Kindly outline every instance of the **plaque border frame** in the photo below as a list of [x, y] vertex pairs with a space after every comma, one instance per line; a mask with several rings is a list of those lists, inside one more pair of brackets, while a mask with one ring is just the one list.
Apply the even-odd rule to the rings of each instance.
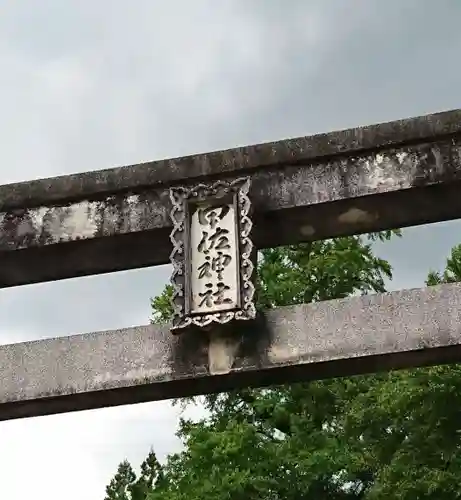
[[[253, 225], [251, 218], [252, 205], [248, 195], [251, 183], [250, 178], [241, 178], [230, 180], [220, 180], [209, 184], [201, 183], [190, 187], [182, 186], [170, 187], [169, 194], [172, 205], [170, 215], [173, 226], [170, 236], [173, 247], [170, 257], [170, 261], [173, 267], [171, 278], [171, 284], [173, 288], [172, 303], [173, 310], [172, 333], [178, 333], [189, 327], [207, 327], [214, 324], [223, 325], [235, 320], [254, 320], [256, 316], [256, 307], [254, 301], [255, 288], [253, 281], [255, 266], [254, 262], [255, 250], [251, 237]], [[188, 307], [190, 303], [190, 268], [191, 264], [189, 239], [191, 206], [204, 203], [218, 205], [224, 202], [233, 203], [236, 210], [237, 252], [238, 263], [239, 307], [232, 310], [204, 313], [190, 313]]]

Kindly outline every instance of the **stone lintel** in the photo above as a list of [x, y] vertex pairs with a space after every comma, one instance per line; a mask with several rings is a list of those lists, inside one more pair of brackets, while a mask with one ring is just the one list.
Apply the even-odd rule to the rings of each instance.
[[461, 283], [433, 287], [278, 308], [267, 313], [264, 320], [247, 337], [239, 332], [227, 337], [199, 335], [171, 336], [168, 325], [154, 325], [0, 346], [0, 420], [35, 416], [174, 398], [241, 388], [302, 381], [461, 361]]
[[0, 287], [5, 287], [168, 263], [171, 247], [169, 235], [171, 230], [169, 190], [170, 186], [187, 185], [219, 179], [232, 179], [242, 175], [251, 177], [251, 201], [254, 211], [253, 242], [259, 248], [452, 219], [460, 217], [458, 198], [461, 176], [461, 109], [443, 113], [348, 130], [120, 168], [0, 186]]

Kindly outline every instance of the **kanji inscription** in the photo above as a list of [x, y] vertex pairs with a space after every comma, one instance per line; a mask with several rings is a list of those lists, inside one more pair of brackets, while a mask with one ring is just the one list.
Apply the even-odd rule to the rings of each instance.
[[248, 194], [251, 181], [247, 178], [241, 178], [230, 181], [218, 181], [211, 185], [201, 184], [191, 187], [170, 187], [170, 198], [173, 206], [171, 214], [173, 229], [170, 237], [174, 247], [171, 253], [174, 315], [172, 331], [177, 332], [189, 326], [204, 327], [216, 322], [222, 325], [231, 321], [252, 320], [257, 316], [253, 300], [254, 290], [253, 277], [255, 253], [251, 239], [252, 222], [250, 216], [251, 203]]
[[238, 275], [238, 251], [236, 211], [232, 203], [219, 206], [208, 205], [198, 206], [191, 216], [191, 294], [190, 307], [191, 313], [206, 313], [218, 311], [235, 309], [239, 305]]

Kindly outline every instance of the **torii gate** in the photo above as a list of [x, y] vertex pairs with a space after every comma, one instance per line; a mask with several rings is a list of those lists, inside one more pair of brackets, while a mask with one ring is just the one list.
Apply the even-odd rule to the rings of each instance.
[[[221, 218], [222, 229], [235, 239], [221, 242], [230, 252], [225, 267], [222, 254], [213, 269], [235, 281], [228, 288], [230, 295], [211, 306], [214, 317], [224, 317], [226, 302], [237, 319], [254, 317], [251, 307], [242, 314], [244, 303], [251, 306], [252, 300], [239, 293], [246, 279], [251, 289], [251, 275], [244, 276], [243, 264], [253, 258], [242, 239], [246, 230], [256, 249], [459, 218], [461, 214], [461, 109], [442, 113], [361, 128], [119, 168], [0, 186], [0, 287], [7, 287], [169, 263], [173, 214], [183, 216], [176, 220], [176, 229], [185, 233], [171, 239], [181, 255], [173, 255], [176, 285], [186, 293], [177, 297], [176, 326], [188, 321], [197, 323], [199, 331], [172, 335], [170, 325], [152, 325], [0, 346], [0, 420], [136, 403], [239, 388], [461, 361], [461, 285], [454, 284], [279, 308], [264, 313], [264, 321], [246, 322], [251, 328], [235, 325], [224, 336], [218, 326], [201, 333], [206, 315], [196, 299], [206, 285], [198, 281], [197, 220], [194, 203], [204, 197], [213, 208], [217, 199], [226, 201], [226, 221]], [[241, 215], [248, 217], [243, 232]], [[192, 204], [183, 202], [188, 195]]]

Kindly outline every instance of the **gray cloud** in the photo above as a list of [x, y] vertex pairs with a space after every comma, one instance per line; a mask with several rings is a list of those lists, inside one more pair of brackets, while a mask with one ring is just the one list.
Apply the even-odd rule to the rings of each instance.
[[[44, 0], [40, 2], [0, 0], [0, 132], [2, 139], [0, 183], [101, 168], [319, 132], [459, 107], [461, 33], [458, 28], [461, 6], [456, 0], [359, 1], [327, 0], [302, 1], [172, 0], [165, 2], [108, 0], [71, 2]], [[103, 499], [103, 490], [118, 462], [126, 456], [137, 464], [153, 444], [161, 457], [180, 446], [174, 435], [178, 414], [167, 402], [0, 424], [2, 436], [1, 470], [11, 481], [1, 486], [4, 497], [15, 500], [31, 494], [53, 500], [66, 491], [67, 498]], [[150, 297], [161, 291], [170, 271], [167, 267], [44, 284], [0, 291], [0, 343], [147, 323]], [[394, 288], [421, 285], [430, 267], [442, 267], [450, 247], [458, 241], [459, 223], [450, 223], [408, 230], [404, 239], [377, 248], [395, 267]], [[22, 479], [24, 469], [35, 471], [27, 485]]]

